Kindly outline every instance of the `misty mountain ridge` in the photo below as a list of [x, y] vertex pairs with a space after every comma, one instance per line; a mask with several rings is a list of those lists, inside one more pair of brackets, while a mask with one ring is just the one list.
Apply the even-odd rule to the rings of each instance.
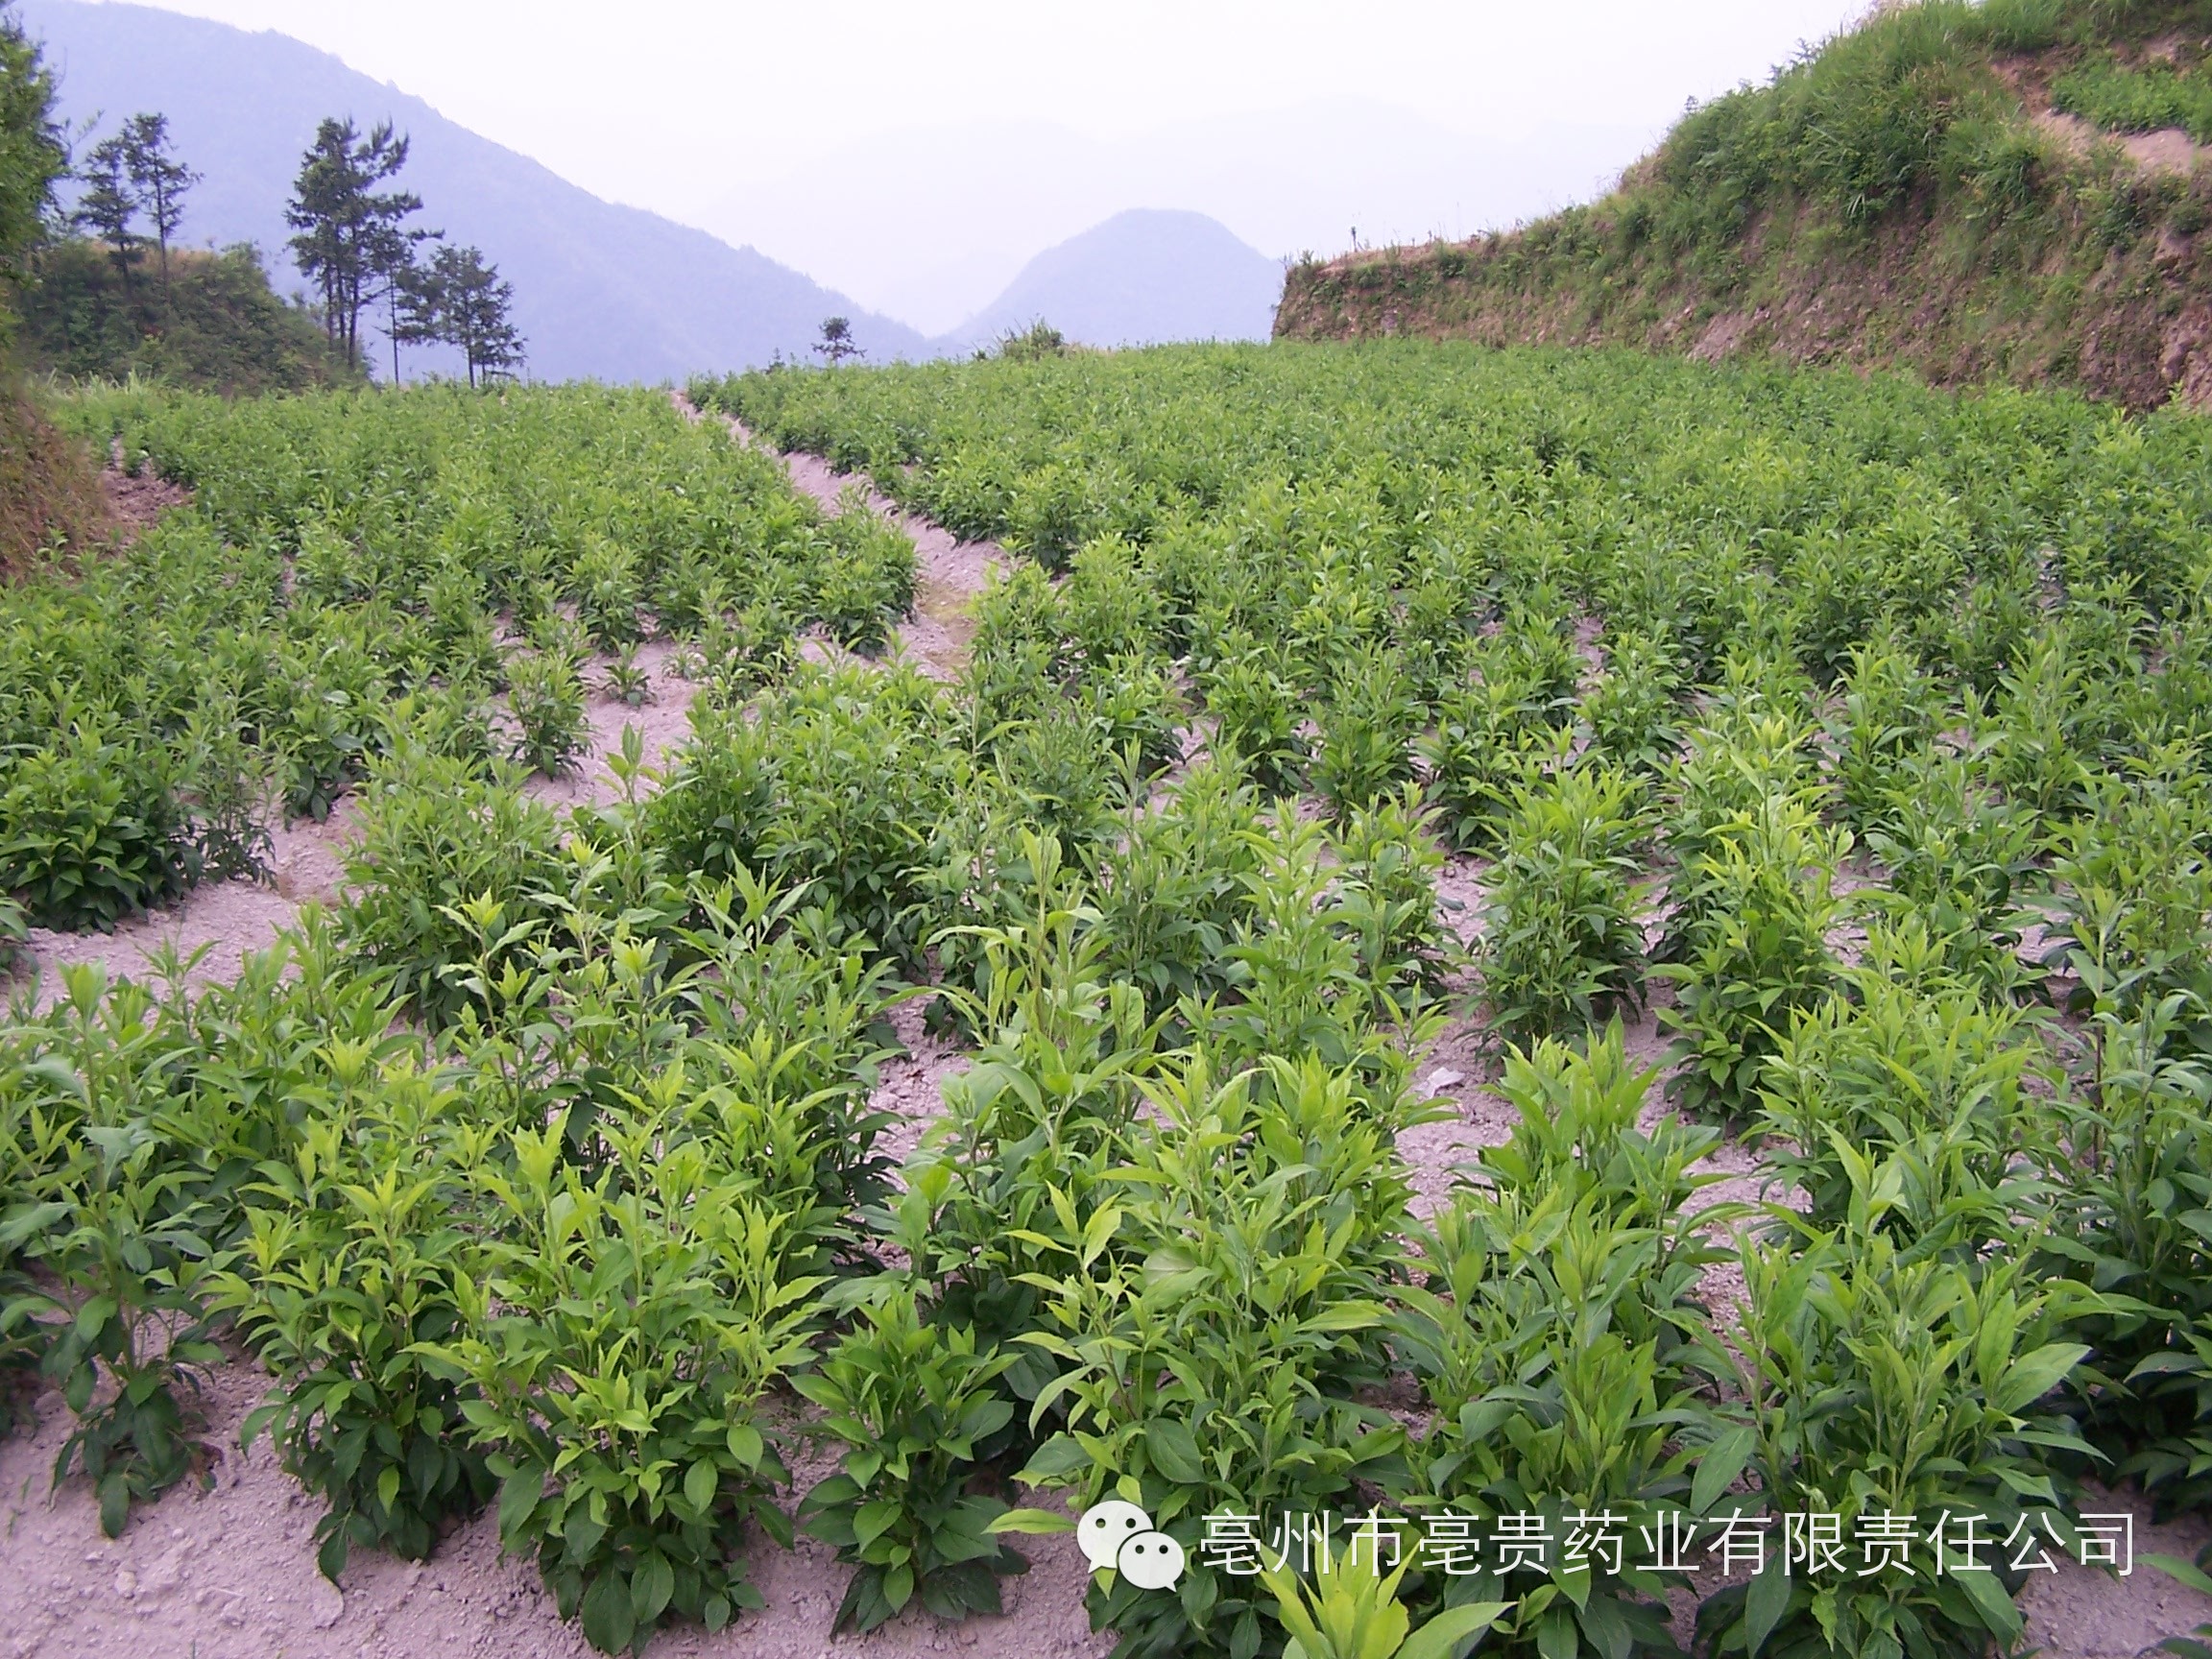
[[[410, 141], [410, 161], [396, 182], [424, 200], [416, 223], [480, 248], [515, 287], [515, 318], [528, 344], [527, 372], [540, 378], [657, 381], [763, 364], [776, 355], [809, 361], [824, 318], [843, 314], [870, 362], [968, 352], [1041, 317], [1082, 344], [1107, 346], [1194, 338], [1264, 339], [1281, 284], [1281, 267], [1199, 212], [1128, 209], [1031, 258], [998, 300], [935, 340], [756, 251], [642, 209], [613, 204], [442, 115], [429, 105], [295, 39], [111, 0], [22, 0], [21, 12], [58, 78], [60, 113], [75, 129], [96, 118], [101, 134], [138, 109], [165, 112], [177, 152], [204, 177], [187, 200], [180, 243], [257, 246], [280, 294], [300, 289], [283, 213], [302, 155], [324, 117], [350, 117], [363, 132], [388, 118]], [[408, 347], [401, 361], [407, 374], [458, 372], [450, 352]], [[391, 373], [379, 317], [368, 316], [365, 335], [377, 334], [373, 368]]]
[[[397, 182], [423, 198], [419, 225], [443, 229], [450, 242], [478, 245], [515, 287], [515, 317], [528, 343], [528, 372], [541, 378], [656, 381], [806, 354], [825, 316], [844, 314], [872, 360], [926, 353], [922, 335], [757, 252], [640, 209], [612, 204], [443, 116], [427, 104], [349, 68], [341, 60], [275, 32], [254, 33], [145, 7], [63, 0], [25, 0], [19, 11], [58, 77], [60, 114], [75, 128], [97, 114], [103, 133], [138, 109], [167, 113], [176, 151], [204, 177], [186, 201], [181, 242], [258, 245], [279, 293], [298, 287], [282, 214], [302, 156], [323, 117], [349, 115], [363, 130], [388, 117], [410, 139], [410, 160]], [[409, 349], [408, 372], [444, 366], [433, 353]]]

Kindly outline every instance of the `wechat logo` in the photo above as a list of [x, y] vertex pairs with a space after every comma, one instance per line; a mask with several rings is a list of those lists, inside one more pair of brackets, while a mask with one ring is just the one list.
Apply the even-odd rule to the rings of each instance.
[[1187, 1561], [1182, 1546], [1169, 1535], [1154, 1529], [1151, 1520], [1138, 1504], [1114, 1499], [1082, 1511], [1076, 1531], [1082, 1552], [1094, 1570], [1113, 1570], [1142, 1590], [1170, 1589], [1180, 1578]]

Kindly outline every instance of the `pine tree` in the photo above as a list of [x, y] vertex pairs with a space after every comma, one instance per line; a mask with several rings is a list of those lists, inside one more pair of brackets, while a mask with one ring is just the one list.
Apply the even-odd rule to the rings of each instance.
[[513, 288], [474, 247], [440, 247], [430, 261], [406, 279], [404, 303], [398, 327], [409, 341], [453, 345], [463, 351], [470, 387], [516, 369], [522, 361], [524, 342], [512, 320]]
[[408, 139], [397, 134], [389, 122], [379, 124], [363, 139], [351, 120], [325, 119], [304, 157], [285, 217], [297, 233], [290, 242], [301, 272], [320, 286], [325, 333], [356, 367], [362, 362], [358, 325], [363, 309], [377, 294], [378, 281], [398, 275], [392, 262], [392, 242], [406, 217], [421, 208], [421, 199], [408, 191], [376, 192], [373, 187], [393, 178], [407, 161]]
[[442, 239], [442, 230], [405, 228], [395, 224], [383, 227], [371, 242], [368, 261], [386, 310], [386, 329], [392, 349], [392, 378], [395, 385], [401, 379], [399, 348], [403, 344], [434, 337], [410, 329], [414, 291], [423, 276], [418, 251], [423, 243]]
[[139, 240], [132, 228], [142, 204], [130, 175], [128, 149], [120, 134], [94, 145], [80, 175], [85, 185], [74, 210], [73, 221], [110, 248], [110, 256], [129, 284], [132, 254]]
[[142, 112], [131, 118], [119, 135], [124, 169], [132, 182], [137, 202], [153, 225], [159, 252], [159, 264], [165, 295], [169, 287], [169, 243], [181, 222], [184, 198], [202, 177], [170, 153], [166, 115], [156, 112]]
[[849, 318], [833, 316], [825, 320], [821, 325], [821, 340], [812, 349], [833, 367], [847, 359], [864, 356], [864, 351], [853, 338]]
[[67, 172], [67, 156], [60, 129], [54, 115], [54, 82], [37, 47], [25, 34], [7, 0], [0, 0], [0, 275], [15, 276], [23, 259], [40, 239], [53, 204], [54, 186]]

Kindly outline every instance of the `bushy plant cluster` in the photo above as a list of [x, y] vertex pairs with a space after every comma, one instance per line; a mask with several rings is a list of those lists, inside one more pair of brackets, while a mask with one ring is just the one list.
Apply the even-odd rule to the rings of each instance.
[[2212, 141], [2212, 81], [2200, 63], [2186, 71], [2165, 62], [2134, 67], [2105, 57], [2080, 64], [2053, 82], [2053, 107], [2077, 115], [2108, 132], [2144, 132], [2172, 128], [2183, 129], [2197, 142]]

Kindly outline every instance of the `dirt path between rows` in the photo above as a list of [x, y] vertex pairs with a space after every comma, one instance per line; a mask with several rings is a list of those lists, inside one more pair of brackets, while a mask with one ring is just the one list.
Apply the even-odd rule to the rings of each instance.
[[[776, 452], [735, 417], [724, 415], [722, 421], [742, 445], [778, 455], [795, 487], [831, 514], [840, 513], [850, 498], [897, 525], [916, 546], [917, 558], [914, 614], [895, 630], [905, 653], [930, 677], [950, 682], [965, 667], [975, 629], [972, 606], [994, 573], [1005, 570], [1012, 558], [994, 543], [965, 541], [923, 516], [906, 513], [862, 478], [839, 474], [822, 458], [803, 452]], [[682, 392], [670, 397], [686, 419], [697, 421], [706, 417]]]

